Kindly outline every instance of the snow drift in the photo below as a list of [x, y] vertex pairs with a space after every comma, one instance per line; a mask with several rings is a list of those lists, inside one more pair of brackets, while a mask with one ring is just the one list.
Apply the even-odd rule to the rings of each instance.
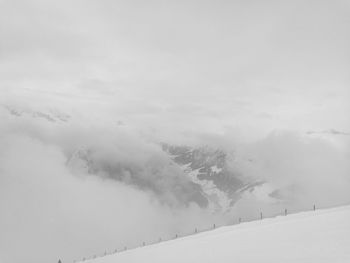
[[245, 223], [237, 225], [224, 227], [208, 232], [206, 232], [153, 245], [147, 246], [94, 259], [85, 261], [91, 263], [115, 263], [119, 262], [128, 263], [150, 262], [155, 263], [166, 262], [170, 263], [174, 262], [189, 263], [198, 262], [205, 263], [218, 262], [225, 263], [238, 262], [242, 263], [246, 262], [273, 263], [282, 262], [286, 263], [291, 262], [315, 262], [319, 263], [326, 262], [350, 262], [350, 206], [305, 212]]

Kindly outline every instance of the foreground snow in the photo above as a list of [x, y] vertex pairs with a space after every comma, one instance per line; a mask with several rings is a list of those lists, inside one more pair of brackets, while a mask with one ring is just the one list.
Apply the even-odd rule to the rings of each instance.
[[224, 227], [211, 231], [158, 244], [127, 251], [84, 262], [99, 263], [143, 263], [192, 263], [196, 262], [207, 263], [211, 262], [230, 263], [235, 262], [240, 263], [251, 262], [282, 263], [294, 262], [303, 263], [350, 262], [350, 206], [313, 211], [284, 216], [232, 226]]

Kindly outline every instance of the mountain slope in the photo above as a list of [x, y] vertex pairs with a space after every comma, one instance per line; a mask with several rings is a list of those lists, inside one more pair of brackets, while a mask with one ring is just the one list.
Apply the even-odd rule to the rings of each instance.
[[178, 146], [166, 144], [162, 144], [162, 148], [170, 157], [173, 161], [192, 182], [200, 186], [205, 197], [207, 198], [210, 210], [215, 211], [227, 212], [232, 208], [236, 201], [240, 199], [242, 194], [246, 191], [252, 191], [257, 188], [265, 183], [261, 181], [248, 180], [247, 182], [243, 182], [243, 177], [231, 170], [228, 166], [229, 157], [227, 153], [221, 149], [205, 146], [194, 148], [187, 146]]
[[267, 219], [220, 228], [212, 231], [170, 241], [123, 252], [91, 260], [85, 261], [91, 263], [138, 263], [142, 262], [157, 263], [176, 263], [191, 263], [195, 262], [208, 263], [214, 262], [227, 263], [237, 262], [242, 263], [247, 262], [272, 263], [289, 262], [308, 263], [350, 262], [350, 206], [307, 212]]

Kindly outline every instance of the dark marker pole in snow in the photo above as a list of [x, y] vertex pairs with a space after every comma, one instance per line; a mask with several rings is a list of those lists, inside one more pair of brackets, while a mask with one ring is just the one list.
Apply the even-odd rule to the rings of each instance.
[[285, 216], [287, 216], [287, 209], [285, 209]]
[[143, 246], [145, 246], [145, 242], [143, 242]]
[[196, 227], [195, 229], [195, 233], [199, 232], [198, 231]]
[[213, 229], [217, 228], [216, 227], [215, 223], [214, 225], [213, 223]]
[[241, 218], [239, 218], [239, 223], [241, 223]]
[[178, 234], [177, 235], [176, 233], [175, 238], [178, 238]]
[[313, 209], [315, 212], [316, 207], [314, 204]]
[[260, 215], [261, 221], [263, 218], [262, 211], [261, 213], [260, 211]]

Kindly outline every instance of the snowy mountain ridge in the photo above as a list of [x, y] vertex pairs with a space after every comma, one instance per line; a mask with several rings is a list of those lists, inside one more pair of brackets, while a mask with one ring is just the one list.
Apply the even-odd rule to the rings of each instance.
[[5, 110], [10, 114], [17, 117], [26, 116], [33, 117], [31, 118], [38, 119], [43, 119], [50, 122], [67, 122], [70, 120], [71, 116], [67, 114], [61, 112], [55, 109], [51, 109], [43, 111], [41, 110], [35, 110], [7, 105], [2, 105]]

